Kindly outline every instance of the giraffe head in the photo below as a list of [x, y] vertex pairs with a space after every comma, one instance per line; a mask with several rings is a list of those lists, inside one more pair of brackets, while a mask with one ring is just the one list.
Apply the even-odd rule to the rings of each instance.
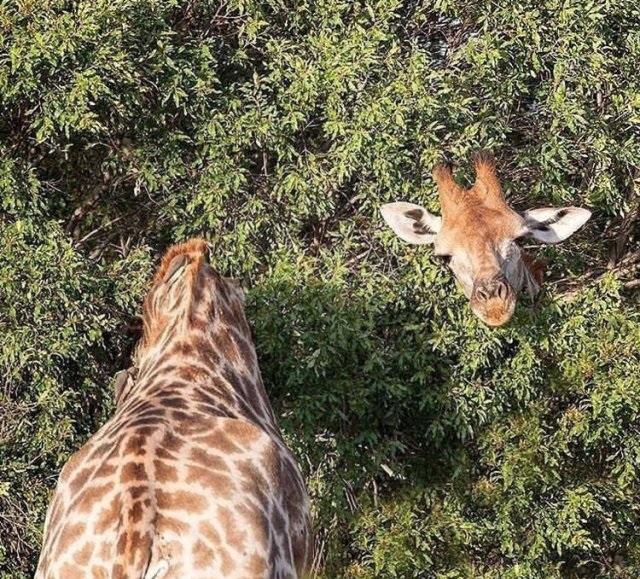
[[591, 213], [586, 209], [574, 207], [532, 209], [519, 214], [507, 205], [496, 173], [493, 157], [488, 153], [482, 152], [475, 155], [476, 181], [467, 191], [455, 183], [450, 166], [439, 165], [432, 171], [439, 193], [442, 215], [437, 217], [419, 205], [401, 202], [386, 204], [381, 209], [384, 219], [400, 238], [411, 244], [434, 244], [435, 255], [445, 258], [468, 299], [472, 310], [482, 321], [491, 326], [499, 326], [508, 322], [515, 309], [518, 292], [525, 290], [533, 297], [538, 293], [541, 276], [536, 275], [530, 259], [518, 247], [518, 239], [529, 237], [544, 243], [557, 243], [569, 237], [589, 219]]
[[193, 239], [187, 242], [170, 247], [164, 255], [153, 279], [151, 288], [144, 301], [143, 310], [143, 335], [136, 357], [139, 361], [142, 352], [153, 346], [166, 331], [175, 332], [187, 332], [195, 326], [205, 326], [207, 320], [211, 322], [222, 314], [224, 319], [232, 317], [239, 327], [246, 327], [246, 320], [244, 314], [244, 295], [239, 285], [231, 279], [222, 277], [209, 265], [209, 254], [208, 245], [203, 239]]

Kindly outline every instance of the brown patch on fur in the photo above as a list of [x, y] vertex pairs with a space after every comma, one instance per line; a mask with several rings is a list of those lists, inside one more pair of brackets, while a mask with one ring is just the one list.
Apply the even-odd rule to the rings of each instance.
[[142, 435], [138, 434], [133, 436], [132, 436], [127, 440], [124, 451], [126, 455], [141, 456], [146, 454], [146, 438]]
[[189, 525], [176, 518], [170, 516], [163, 513], [159, 513], [157, 519], [156, 524], [158, 529], [165, 531], [171, 532], [177, 535], [183, 534], [189, 532]]
[[141, 521], [144, 513], [144, 509], [139, 501], [136, 501], [133, 505], [129, 510], [129, 518], [132, 523], [137, 523]]
[[243, 548], [245, 543], [246, 533], [239, 530], [237, 523], [231, 511], [227, 508], [221, 505], [217, 510], [218, 519], [220, 522], [226, 536], [227, 543], [229, 543], [239, 550]]
[[101, 510], [95, 523], [95, 533], [101, 534], [114, 525], [119, 513], [120, 507], [120, 501], [118, 496], [114, 496], [108, 507]]
[[136, 481], [142, 481], [147, 480], [148, 476], [145, 467], [143, 463], [138, 463], [128, 462], [123, 468], [121, 474], [120, 481], [123, 483], [130, 483]]
[[199, 513], [203, 511], [207, 508], [207, 502], [205, 498], [198, 494], [186, 491], [181, 491], [169, 492], [158, 488], [157, 495], [158, 508], [170, 510], [186, 510], [195, 513]]
[[92, 543], [86, 543], [83, 547], [74, 554], [73, 558], [75, 563], [81, 566], [86, 566], [89, 562], [94, 548]]
[[236, 506], [236, 510], [250, 528], [251, 530], [251, 535], [259, 542], [266, 541], [268, 534], [269, 522], [261, 509], [256, 505], [248, 500], [243, 503]]
[[175, 482], [179, 479], [177, 470], [175, 467], [160, 460], [154, 460], [155, 477], [158, 482], [162, 483], [169, 482]]
[[247, 571], [251, 572], [253, 576], [259, 576], [264, 575], [267, 570], [267, 561], [261, 556], [257, 554], [252, 554], [247, 564]]
[[215, 546], [219, 545], [221, 542], [221, 538], [218, 532], [211, 524], [206, 522], [201, 522], [199, 528], [200, 532], [209, 542]]
[[76, 504], [80, 512], [88, 512], [113, 488], [113, 484], [105, 484], [97, 486], [90, 486], [84, 489], [78, 496], [80, 497]]
[[100, 548], [99, 554], [100, 558], [104, 561], [110, 561], [113, 557], [113, 543], [109, 542], [103, 542]]
[[213, 472], [209, 469], [193, 466], [189, 466], [186, 481], [189, 484], [198, 483], [221, 498], [228, 499], [232, 497], [232, 491], [236, 488], [232, 480], [228, 475]]
[[86, 467], [78, 472], [69, 483], [70, 494], [75, 495], [86, 483], [92, 473], [93, 469], [92, 467]]
[[86, 579], [84, 571], [75, 566], [68, 563], [64, 563], [60, 569], [60, 577], [64, 577], [66, 579]]
[[94, 477], [97, 478], [104, 478], [112, 476], [116, 471], [118, 467], [114, 464], [110, 464], [104, 461], [96, 471], [95, 470]]
[[228, 437], [236, 441], [243, 446], [249, 446], [255, 443], [263, 436], [263, 432], [253, 424], [240, 420], [230, 420], [224, 422], [224, 430]]
[[106, 568], [102, 566], [94, 565], [91, 568], [91, 575], [92, 579], [108, 579], [108, 572]]
[[193, 462], [206, 468], [219, 470], [224, 472], [228, 472], [228, 466], [222, 458], [201, 448], [192, 449], [190, 458]]
[[193, 547], [193, 555], [196, 568], [204, 569], [212, 564], [215, 558], [214, 551], [207, 546], [204, 542], [198, 540]]
[[70, 548], [84, 533], [86, 526], [83, 522], [65, 526], [60, 537], [59, 542], [58, 550], [64, 552], [70, 549]]
[[231, 574], [234, 568], [234, 563], [232, 557], [229, 555], [227, 550], [221, 547], [218, 552], [221, 559], [222, 559], [221, 570], [224, 576]]

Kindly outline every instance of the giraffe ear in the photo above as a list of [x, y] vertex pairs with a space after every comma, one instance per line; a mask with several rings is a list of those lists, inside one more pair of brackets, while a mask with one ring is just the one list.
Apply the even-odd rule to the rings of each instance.
[[557, 243], [566, 239], [586, 223], [591, 216], [591, 212], [587, 209], [576, 207], [567, 207], [563, 208], [542, 208], [526, 211], [523, 215], [529, 235], [539, 241], [546, 243]]
[[163, 282], [167, 282], [180, 270], [188, 263], [189, 259], [186, 254], [177, 254], [171, 261], [168, 266], [165, 274], [162, 279]]
[[381, 209], [382, 216], [394, 232], [402, 239], [411, 244], [428, 244], [432, 243], [441, 227], [442, 219], [438, 216], [432, 214], [424, 208], [415, 204], [404, 202], [396, 202], [383, 205]]
[[119, 405], [121, 401], [125, 398], [134, 382], [137, 375], [138, 369], [134, 367], [120, 371], [116, 375], [114, 385], [114, 397], [116, 405]]

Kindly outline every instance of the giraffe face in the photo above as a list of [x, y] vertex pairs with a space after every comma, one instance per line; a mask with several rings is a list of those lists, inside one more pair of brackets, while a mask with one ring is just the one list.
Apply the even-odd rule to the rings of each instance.
[[482, 153], [476, 159], [476, 181], [471, 189], [464, 190], [455, 182], [450, 167], [437, 166], [434, 175], [440, 194], [442, 217], [434, 215], [419, 205], [401, 202], [387, 204], [382, 207], [383, 217], [399, 237], [411, 244], [433, 244], [435, 254], [447, 260], [449, 267], [460, 284], [474, 314], [489, 326], [501, 326], [509, 321], [515, 309], [518, 293], [524, 290], [533, 297], [537, 294], [541, 280], [530, 267], [531, 261], [523, 253], [518, 244], [519, 238], [530, 237], [544, 243], [557, 243], [567, 238], [583, 225], [591, 215], [588, 210], [575, 207], [535, 209], [519, 214], [506, 204], [496, 174], [492, 157]]

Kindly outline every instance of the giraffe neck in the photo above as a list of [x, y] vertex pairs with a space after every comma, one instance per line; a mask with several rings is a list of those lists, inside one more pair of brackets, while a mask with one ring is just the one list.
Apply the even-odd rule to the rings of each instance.
[[181, 409], [200, 405], [199, 410], [207, 410], [248, 419], [270, 432], [280, 434], [261, 377], [250, 330], [245, 318], [242, 305], [228, 300], [220, 300], [214, 304], [201, 304], [197, 307], [193, 305], [168, 323], [152, 343], [145, 344], [136, 357], [137, 374], [119, 402], [118, 408], [129, 406], [143, 399], [156, 401], [162, 405], [168, 400]]

